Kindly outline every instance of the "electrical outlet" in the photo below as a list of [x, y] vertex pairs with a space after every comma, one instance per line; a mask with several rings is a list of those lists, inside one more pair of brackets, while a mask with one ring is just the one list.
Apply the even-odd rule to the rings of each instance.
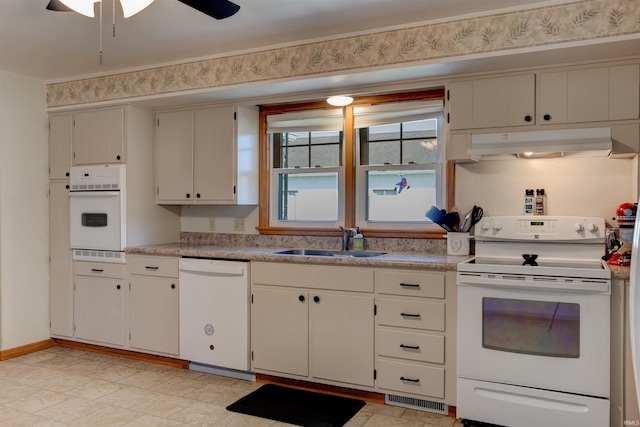
[[245, 218], [235, 218], [234, 221], [234, 230], [237, 232], [244, 232], [245, 230]]
[[214, 217], [210, 217], [209, 220], [209, 231], [215, 231], [216, 225], [216, 218]]

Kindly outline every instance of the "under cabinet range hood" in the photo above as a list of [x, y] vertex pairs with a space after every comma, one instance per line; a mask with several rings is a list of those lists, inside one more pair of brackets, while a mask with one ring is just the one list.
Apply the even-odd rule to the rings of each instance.
[[606, 127], [598, 128], [568, 129], [486, 134], [472, 134], [471, 139], [471, 147], [466, 152], [473, 160], [493, 160], [519, 158], [539, 158], [593, 156], [609, 156], [612, 149], [611, 129]]

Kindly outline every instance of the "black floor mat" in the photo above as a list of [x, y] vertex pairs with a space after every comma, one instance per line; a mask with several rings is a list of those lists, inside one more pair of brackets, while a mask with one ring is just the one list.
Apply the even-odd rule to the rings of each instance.
[[348, 398], [289, 388], [271, 384], [265, 384], [255, 391], [228, 406], [227, 410], [302, 426], [311, 427], [341, 427], [348, 421], [365, 405], [364, 401]]

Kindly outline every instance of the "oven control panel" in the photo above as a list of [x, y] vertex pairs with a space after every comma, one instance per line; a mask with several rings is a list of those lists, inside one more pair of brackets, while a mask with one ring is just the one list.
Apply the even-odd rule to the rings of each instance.
[[108, 190], [121, 190], [125, 182], [125, 165], [119, 164], [115, 165], [99, 165], [79, 166], [71, 167], [70, 172], [70, 179], [71, 191], [85, 191]]
[[604, 239], [605, 233], [605, 222], [603, 218], [593, 217], [553, 216], [497, 216], [493, 217], [484, 217], [476, 227], [475, 236], [477, 240], [531, 240], [554, 241], [582, 241], [587, 240], [596, 242]]

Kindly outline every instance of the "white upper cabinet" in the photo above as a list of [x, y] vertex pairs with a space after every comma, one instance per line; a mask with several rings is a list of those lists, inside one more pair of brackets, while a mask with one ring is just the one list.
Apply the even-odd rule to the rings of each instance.
[[125, 150], [125, 107], [85, 111], [74, 114], [74, 132], [73, 137], [74, 165], [117, 163], [122, 163], [126, 161], [124, 154]]
[[157, 153], [157, 202], [161, 204], [258, 204], [258, 107], [243, 107], [225, 106], [184, 111], [164, 112], [158, 114]]
[[539, 74], [539, 101], [538, 122], [542, 124], [586, 123], [590, 122], [624, 120], [631, 120], [639, 118], [640, 94], [640, 65], [636, 64], [543, 73]]
[[526, 126], [535, 124], [535, 74], [529, 74], [516, 76], [502, 77], [450, 83], [447, 88], [448, 112], [449, 125], [451, 130], [490, 128], [513, 126]]
[[72, 164], [73, 117], [70, 113], [62, 115], [57, 115], [49, 117], [49, 178], [53, 180], [62, 179], [69, 179], [70, 168]]

